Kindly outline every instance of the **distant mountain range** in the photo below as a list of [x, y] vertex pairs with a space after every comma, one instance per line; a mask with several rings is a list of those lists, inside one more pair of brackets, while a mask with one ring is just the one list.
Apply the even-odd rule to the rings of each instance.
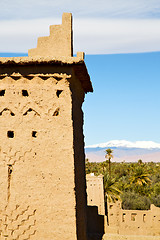
[[112, 161], [119, 162], [123, 161], [128, 162], [135, 162], [139, 160], [140, 159], [145, 162], [152, 162], [150, 161], [156, 162], [160, 162], [160, 143], [156, 143], [151, 141], [141, 141], [131, 142], [123, 140], [114, 140], [108, 142], [94, 145], [86, 146], [85, 149], [86, 156], [89, 160], [91, 162], [100, 162], [105, 160], [105, 151], [107, 148], [111, 148], [113, 150], [113, 154], [114, 158], [113, 157]]

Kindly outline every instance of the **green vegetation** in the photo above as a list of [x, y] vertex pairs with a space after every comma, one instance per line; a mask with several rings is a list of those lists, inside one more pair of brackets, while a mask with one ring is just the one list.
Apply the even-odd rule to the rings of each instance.
[[104, 177], [104, 187], [105, 195], [109, 201], [113, 201], [113, 202], [117, 200], [117, 199], [121, 200], [120, 198], [120, 194], [122, 193], [116, 186], [117, 182], [115, 178], [111, 178], [108, 174], [105, 174]]
[[143, 163], [141, 159], [135, 163], [128, 163], [124, 162], [118, 163], [115, 162], [109, 163], [109, 159], [105, 158], [108, 160], [100, 163], [86, 161], [86, 173], [88, 174], [92, 172], [96, 175], [104, 174], [104, 185], [105, 195], [108, 199], [113, 201], [117, 199], [121, 198], [122, 204], [123, 209], [129, 209], [146, 210], [150, 208], [150, 204], [154, 204], [155, 206], [160, 207], [160, 163], [152, 163], [154, 162]]

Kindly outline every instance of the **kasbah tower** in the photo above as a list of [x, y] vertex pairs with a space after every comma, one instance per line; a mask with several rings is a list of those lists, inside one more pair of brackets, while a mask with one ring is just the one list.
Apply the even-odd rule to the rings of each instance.
[[0, 240], [87, 240], [86, 215], [87, 202], [86, 197], [85, 163], [83, 126], [83, 115], [81, 107], [84, 100], [85, 93], [93, 91], [89, 76], [84, 61], [84, 54], [80, 52], [74, 58], [72, 54], [72, 15], [64, 12], [61, 25], [55, 25], [50, 27], [50, 36], [46, 37], [40, 37], [38, 40], [37, 48], [29, 50], [28, 57], [4, 58], [0, 58], [0, 133], [1, 137], [0, 144], [0, 194], [1, 198], [0, 205]]

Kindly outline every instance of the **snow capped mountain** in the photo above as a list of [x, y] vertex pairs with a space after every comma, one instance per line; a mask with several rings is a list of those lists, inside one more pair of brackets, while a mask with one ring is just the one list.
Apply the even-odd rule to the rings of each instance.
[[138, 141], [134, 142], [123, 140], [111, 140], [113, 141], [109, 141], [105, 143], [103, 143], [92, 145], [87, 146], [84, 148], [107, 148], [112, 147], [121, 148], [119, 147], [126, 148], [133, 148], [150, 149], [160, 149], [160, 143], [158, 143], [151, 141]]
[[160, 143], [156, 143], [151, 141], [140, 141], [132, 142], [124, 140], [114, 140], [108, 142], [94, 145], [86, 146], [85, 149], [86, 158], [87, 158], [92, 162], [100, 162], [105, 160], [105, 151], [107, 148], [111, 148], [113, 150], [113, 154], [114, 158], [113, 157], [112, 161], [119, 162], [125, 161], [128, 162], [135, 162], [139, 160], [137, 159], [141, 159], [145, 162], [149, 162], [153, 161], [156, 162], [160, 162]]

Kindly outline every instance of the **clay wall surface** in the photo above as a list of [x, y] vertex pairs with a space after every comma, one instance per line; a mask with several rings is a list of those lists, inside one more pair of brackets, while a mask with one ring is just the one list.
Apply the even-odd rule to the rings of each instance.
[[[47, 69], [47, 67], [12, 66], [6, 68], [4, 67], [0, 68], [0, 131], [1, 135], [0, 150], [1, 159], [0, 164], [0, 189], [1, 193], [0, 212], [0, 233], [1, 239], [33, 239], [45, 240], [50, 239], [58, 240], [62, 237], [67, 240], [74, 239], [86, 239], [86, 203], [84, 165], [84, 152], [83, 148], [84, 144], [82, 130], [83, 118], [81, 107], [84, 97], [84, 93], [80, 81], [74, 77], [73, 71], [72, 67], [65, 68], [61, 67], [61, 74], [58, 67], [52, 67], [52, 73], [42, 73], [43, 69]], [[80, 185], [81, 180], [81, 189], [77, 190]]]
[[151, 205], [151, 209], [149, 210], [124, 210], [121, 208], [121, 204], [122, 203], [119, 202], [115, 203], [108, 203], [108, 212], [109, 226], [106, 226], [106, 233], [116, 233], [122, 235], [134, 235], [153, 236], [160, 236], [160, 208], [156, 207], [153, 205]]
[[31, 56], [51, 56], [58, 57], [65, 56], [70, 57], [73, 55], [72, 30], [72, 14], [70, 13], [63, 13], [62, 18], [62, 24], [60, 25], [54, 25], [50, 26], [50, 36], [44, 37], [39, 37], [38, 39], [37, 48], [31, 49], [28, 51], [28, 55]]
[[94, 174], [92, 173], [86, 175], [87, 189], [87, 202], [89, 206], [98, 206], [98, 213], [101, 215], [105, 215], [104, 197], [103, 179], [103, 177], [102, 175], [98, 176], [94, 176]]
[[103, 237], [103, 240], [160, 240], [160, 236], [152, 236], [136, 235], [125, 235], [127, 234], [123, 235], [115, 234], [106, 233]]
[[102, 235], [103, 237], [105, 227], [103, 226], [105, 225], [104, 220], [105, 220], [104, 217], [105, 210], [104, 209], [104, 196], [103, 181], [103, 177], [102, 175], [98, 176], [94, 176], [94, 174], [92, 173], [86, 175], [87, 191], [87, 206], [88, 204], [87, 211], [87, 224], [89, 235], [89, 240], [102, 240]]

